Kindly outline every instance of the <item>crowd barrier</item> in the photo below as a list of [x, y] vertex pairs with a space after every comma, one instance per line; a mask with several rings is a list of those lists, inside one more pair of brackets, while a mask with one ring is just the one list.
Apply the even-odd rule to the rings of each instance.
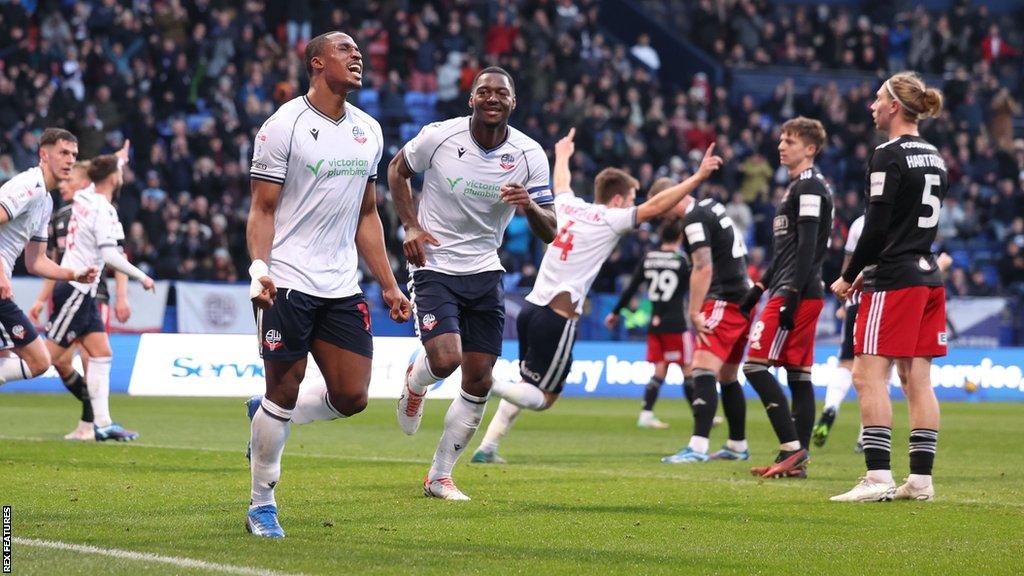
[[[255, 335], [164, 334], [120, 335], [111, 336], [114, 356], [111, 384], [111, 392], [150, 396], [194, 396], [241, 397], [263, 392], [263, 368]], [[1024, 401], [1024, 348], [997, 348], [988, 350], [972, 349], [952, 349], [949, 355], [935, 361], [932, 370], [933, 385], [941, 401]], [[638, 343], [584, 341], [576, 343], [574, 361], [563, 395], [574, 397], [603, 397], [640, 398], [654, 367], [644, 360], [645, 345]], [[369, 395], [376, 398], [397, 398], [400, 394], [407, 364], [419, 349], [418, 340], [406, 337], [377, 337]], [[818, 346], [812, 373], [816, 395], [821, 398], [837, 367], [836, 347]], [[52, 368], [48, 376], [29, 381], [15, 382], [0, 386], [2, 392], [34, 391], [43, 392], [64, 391]], [[506, 339], [502, 355], [495, 367], [495, 378], [515, 378], [518, 373], [518, 344]], [[452, 398], [457, 392], [461, 375], [457, 372], [430, 392], [433, 398]], [[682, 385], [682, 375], [677, 366], [671, 366], [666, 383], [670, 388]], [[312, 360], [308, 364], [307, 383], [323, 379]], [[893, 397], [902, 398], [898, 386], [893, 386]], [[747, 396], [753, 396], [753, 391], [745, 385]], [[666, 391], [666, 397], [680, 394]]]

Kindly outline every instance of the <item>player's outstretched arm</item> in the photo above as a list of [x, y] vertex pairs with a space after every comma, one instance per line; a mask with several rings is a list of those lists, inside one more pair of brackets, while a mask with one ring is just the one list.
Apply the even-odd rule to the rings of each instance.
[[259, 308], [266, 309], [273, 305], [276, 294], [276, 288], [269, 276], [269, 268], [266, 262], [270, 259], [270, 254], [274, 236], [274, 217], [281, 193], [282, 185], [264, 180], [253, 178], [251, 182], [252, 200], [247, 221], [246, 237], [249, 253], [252, 260], [249, 270], [251, 279], [250, 290], [250, 297]]
[[37, 325], [40, 323], [40, 316], [42, 311], [50, 301], [55, 284], [55, 280], [45, 279], [35, 302], [28, 312], [28, 316], [33, 323]]
[[708, 148], [702, 160], [700, 167], [696, 173], [682, 182], [664, 190], [638, 206], [636, 218], [637, 224], [648, 221], [659, 216], [668, 211], [696, 189], [699, 185], [721, 166], [723, 162], [722, 158], [712, 155], [716, 145], [712, 144]]
[[116, 271], [125, 274], [130, 277], [141, 282], [146, 290], [153, 290], [155, 285], [153, 280], [140, 269], [130, 263], [121, 250], [121, 248], [116, 246], [106, 246], [101, 249], [101, 256], [104, 262]]
[[702, 340], [707, 339], [703, 334], [710, 332], [705, 323], [702, 308], [712, 282], [713, 272], [713, 262], [711, 248], [707, 246], [703, 246], [694, 250], [691, 255], [693, 266], [690, 276], [688, 314], [697, 336]]
[[405, 239], [403, 245], [403, 251], [408, 261], [418, 267], [425, 265], [426, 256], [423, 244], [428, 243], [439, 247], [440, 242], [420, 226], [409, 180], [414, 174], [405, 158], [404, 147], [393, 157], [388, 167], [388, 182], [394, 204], [405, 231]]
[[409, 319], [411, 312], [411, 304], [399, 288], [390, 265], [386, 250], [382, 225], [376, 205], [376, 186], [374, 182], [368, 182], [366, 186], [355, 237], [357, 250], [382, 288], [384, 302], [389, 306], [391, 319], [402, 323]]
[[571, 182], [571, 173], [569, 165], [569, 161], [574, 153], [574, 144], [575, 128], [571, 128], [568, 134], [557, 142], [555, 146], [555, 156], [553, 176], [553, 186], [555, 195], [563, 194], [567, 193], [572, 195]]
[[77, 270], [62, 267], [52, 260], [46, 254], [46, 241], [31, 240], [25, 247], [25, 262], [26, 268], [30, 274], [54, 280], [65, 281], [74, 281], [86, 283], [90, 283], [94, 281], [99, 273], [97, 267], [93, 266]]

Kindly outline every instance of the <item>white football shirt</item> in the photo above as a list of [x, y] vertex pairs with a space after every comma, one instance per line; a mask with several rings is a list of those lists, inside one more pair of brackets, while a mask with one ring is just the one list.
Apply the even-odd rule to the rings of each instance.
[[852, 254], [855, 250], [863, 230], [864, 222], [864, 216], [860, 215], [850, 226], [844, 249], [847, 254]]
[[557, 194], [554, 200], [559, 231], [555, 239], [545, 252], [533, 290], [526, 297], [527, 301], [540, 306], [547, 306], [558, 293], [567, 292], [576, 304], [576, 313], [582, 313], [583, 302], [598, 274], [603, 263], [613, 252], [621, 236], [636, 228], [636, 207], [626, 208], [613, 208], [603, 205], [589, 203], [569, 193]]
[[318, 111], [302, 96], [285, 103], [262, 127], [256, 136], [250, 174], [252, 178], [283, 184], [274, 220], [275, 234], [269, 261], [270, 276], [278, 288], [289, 288], [318, 297], [339, 298], [360, 293], [355, 235], [367, 183], [377, 179], [377, 167], [383, 152], [383, 139], [380, 123], [350, 103], [345, 104], [345, 114], [338, 122]]
[[[501, 185], [513, 182], [523, 184], [538, 205], [551, 204], [550, 173], [546, 155], [536, 142], [509, 125], [507, 139], [495, 148], [487, 150], [479, 146], [470, 134], [470, 117], [466, 116], [428, 125], [403, 147], [408, 168], [415, 173], [424, 173], [424, 182], [418, 210], [418, 223], [440, 242], [440, 246], [424, 245], [426, 258], [425, 269], [452, 275], [463, 275], [503, 269], [497, 253], [507, 227], [515, 212], [514, 207], [500, 200]], [[410, 270], [418, 269], [410, 264]]]
[[119, 241], [125, 238], [123, 228], [115, 208], [104, 196], [95, 192], [95, 185], [90, 186], [75, 193], [72, 205], [72, 214], [68, 224], [65, 249], [61, 265], [74, 270], [94, 265], [101, 271], [93, 283], [70, 282], [76, 289], [86, 294], [95, 295], [104, 266], [101, 250], [106, 247], [116, 247]]
[[46, 188], [41, 167], [33, 167], [15, 176], [0, 188], [0, 207], [7, 213], [8, 221], [0, 226], [0, 256], [3, 260], [5, 276], [10, 278], [16, 260], [29, 241], [46, 242], [48, 237], [47, 229], [53, 206], [52, 199]]

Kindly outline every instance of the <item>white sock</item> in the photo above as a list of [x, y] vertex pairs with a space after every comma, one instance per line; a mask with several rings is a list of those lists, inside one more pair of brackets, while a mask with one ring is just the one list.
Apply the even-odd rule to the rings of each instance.
[[334, 409], [330, 403], [325, 382], [317, 383], [303, 386], [297, 399], [296, 405], [291, 414], [291, 423], [298, 425], [307, 424], [311, 422], [331, 420], [346, 417]]
[[930, 475], [909, 474], [908, 476], [907, 483], [914, 488], [925, 488], [932, 485], [932, 476]]
[[536, 411], [542, 410], [545, 405], [545, 395], [540, 389], [533, 385], [522, 381], [513, 382], [507, 381], [501, 382], [495, 381], [492, 387], [492, 393], [520, 407]]
[[89, 357], [86, 379], [90, 402], [93, 410], [95, 427], [101, 427], [109, 426], [112, 422], [109, 407], [109, 380], [112, 361], [112, 357]]
[[709, 439], [704, 437], [696, 436], [691, 436], [688, 447], [692, 450], [703, 454], [707, 453], [709, 445]]
[[426, 351], [421, 349], [413, 365], [413, 369], [409, 377], [409, 387], [412, 392], [416, 394], [424, 394], [434, 384], [442, 379], [434, 375], [429, 366]]
[[800, 442], [798, 441], [789, 442], [780, 444], [780, 450], [783, 451], [793, 452], [801, 449]]
[[513, 425], [518, 416], [521, 409], [520, 407], [502, 398], [488, 427], [484, 438], [479, 448], [481, 451], [492, 453], [496, 451], [500, 441], [508, 432]]
[[274, 489], [280, 478], [282, 453], [290, 431], [290, 420], [292, 411], [280, 407], [268, 399], [264, 398], [251, 423], [251, 497], [250, 508], [270, 504], [275, 504]]
[[487, 397], [479, 397], [471, 395], [464, 391], [460, 391], [460, 395], [454, 399], [447, 412], [444, 422], [444, 431], [435, 453], [428, 477], [431, 481], [446, 477], [451, 477], [452, 470], [459, 457], [471, 440], [479, 425], [486, 407]]
[[730, 439], [726, 441], [726, 447], [731, 450], [738, 452], [742, 452], [748, 450], [748, 444], [746, 440], [732, 440]]
[[16, 356], [10, 356], [12, 357], [0, 358], [0, 385], [7, 382], [27, 379], [31, 378], [31, 372], [25, 362], [20, 358]]
[[866, 478], [873, 483], [881, 483], [890, 484], [894, 483], [891, 470], [869, 470], [866, 474]]
[[852, 384], [852, 375], [850, 370], [844, 367], [839, 367], [833, 379], [828, 382], [825, 399], [825, 409], [831, 408], [838, 414], [839, 409], [842, 402], [845, 398]]

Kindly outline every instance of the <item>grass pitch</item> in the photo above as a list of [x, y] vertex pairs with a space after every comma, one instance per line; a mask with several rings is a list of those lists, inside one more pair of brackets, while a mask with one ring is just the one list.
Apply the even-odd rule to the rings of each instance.
[[[292, 428], [277, 495], [287, 539], [270, 542], [248, 536], [242, 527], [250, 486], [243, 451], [249, 430], [241, 400], [114, 397], [112, 411], [125, 425], [141, 430], [141, 441], [128, 445], [68, 443], [59, 438], [75, 424], [77, 409], [70, 395], [0, 395], [0, 503], [13, 507], [13, 573], [47, 575], [257, 573], [524, 574], [626, 573], [847, 574], [1019, 574], [1024, 564], [1024, 451], [1024, 406], [1004, 404], [946, 404], [936, 467], [937, 502], [837, 505], [826, 498], [851, 487], [862, 472], [862, 458], [852, 452], [857, 427], [856, 406], [847, 403], [827, 446], [814, 452], [808, 480], [758, 481], [746, 469], [772, 459], [775, 443], [759, 402], [748, 403], [753, 460], [748, 463], [660, 464], [659, 457], [676, 451], [688, 439], [690, 420], [682, 400], [662, 399], [657, 412], [673, 426], [667, 431], [638, 430], [634, 425], [640, 400], [564, 399], [546, 414], [524, 413], [500, 451], [511, 463], [501, 466], [469, 465], [467, 451], [454, 476], [473, 502], [453, 503], [424, 498], [419, 487], [438, 439], [447, 401], [429, 401], [423, 426], [415, 437], [404, 437], [395, 423], [393, 400], [372, 400], [368, 411], [348, 420]], [[893, 463], [899, 480], [907, 473], [905, 406], [898, 406]], [[172, 557], [173, 564], [142, 555], [130, 556], [41, 547], [40, 540]], [[714, 430], [712, 447], [724, 441], [724, 429]]]

